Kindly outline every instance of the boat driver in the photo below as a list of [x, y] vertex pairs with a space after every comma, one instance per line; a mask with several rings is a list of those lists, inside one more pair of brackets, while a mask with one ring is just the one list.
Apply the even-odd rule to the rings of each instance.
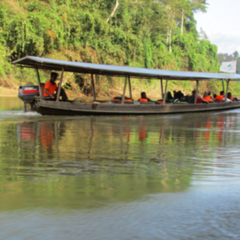
[[[57, 76], [58, 78], [58, 73], [54, 72], [51, 72], [51, 76], [50, 81], [46, 82], [44, 86], [43, 95], [46, 100], [55, 100], [57, 95], [58, 88], [55, 82], [56, 82]], [[62, 97], [62, 101], [67, 101], [68, 99], [66, 93], [62, 87], [61, 89], [60, 96]], [[56, 90], [56, 94], [55, 92]]]

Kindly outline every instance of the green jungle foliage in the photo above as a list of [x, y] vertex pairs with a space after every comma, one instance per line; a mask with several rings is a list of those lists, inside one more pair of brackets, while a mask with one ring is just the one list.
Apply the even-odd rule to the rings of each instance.
[[[8, 86], [11, 79], [17, 83], [29, 83], [36, 82], [35, 72], [31, 69], [20, 69], [10, 65], [12, 61], [28, 55], [40, 56], [65, 60], [134, 66], [139, 67], [175, 70], [218, 72], [219, 67], [217, 51], [217, 47], [207, 40], [199, 38], [194, 17], [194, 11], [206, 11], [206, 0], [118, 0], [36, 0], [1, 0], [0, 5], [0, 85]], [[65, 88], [79, 89], [83, 91], [89, 84], [90, 77], [82, 74], [65, 75]], [[115, 78], [97, 77], [95, 81], [104, 82], [106, 90], [117, 82]], [[48, 79], [48, 73], [40, 73], [43, 80]], [[118, 6], [111, 17], [110, 16], [117, 2]]]

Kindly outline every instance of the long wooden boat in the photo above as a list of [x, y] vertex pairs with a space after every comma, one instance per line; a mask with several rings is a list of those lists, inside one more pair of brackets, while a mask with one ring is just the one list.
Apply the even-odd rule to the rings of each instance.
[[[195, 72], [174, 71], [150, 69], [120, 66], [65, 61], [29, 56], [28, 56], [12, 62], [17, 65], [17, 66], [35, 68], [36, 70], [40, 93], [40, 97], [36, 103], [36, 111], [44, 115], [97, 115], [134, 115], [157, 114], [182, 113], [227, 110], [229, 109], [240, 108], [240, 101], [232, 102], [228, 102], [203, 104], [196, 104], [196, 98], [195, 100], [195, 104], [179, 103], [166, 103], [166, 97], [168, 81], [173, 80], [196, 81], [196, 96], [197, 96], [199, 81], [208, 81], [213, 80], [222, 82], [224, 91], [227, 95], [230, 81], [240, 81], [240, 75], [236, 74], [211, 73]], [[64, 71], [69, 72], [91, 74], [93, 101], [92, 103], [84, 103], [72, 101], [67, 102], [59, 101], [59, 93], [56, 100], [56, 101], [45, 100], [41, 98], [42, 94], [39, 70], [48, 70], [61, 71], [61, 77], [59, 87], [63, 86], [62, 85]], [[150, 102], [139, 102], [135, 101], [131, 102], [127, 102], [123, 101], [125, 97], [127, 85], [128, 85], [129, 97], [132, 98], [131, 86], [131, 77], [138, 78], [148, 78], [155, 79], [160, 81], [160, 87], [163, 100], [161, 104]], [[118, 102], [110, 101], [98, 101], [96, 98], [94, 82], [94, 74], [102, 75], [126, 77], [122, 97], [122, 101]], [[163, 87], [163, 80], [165, 80], [165, 87]], [[226, 84], [226, 88], [224, 89], [224, 81]]]

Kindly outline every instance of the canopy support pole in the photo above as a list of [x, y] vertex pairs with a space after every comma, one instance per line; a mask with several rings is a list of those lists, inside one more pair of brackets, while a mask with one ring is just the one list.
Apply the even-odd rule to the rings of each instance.
[[162, 100], [164, 96], [162, 95], [164, 95], [163, 92], [163, 81], [161, 77], [160, 82], [161, 88]]
[[225, 97], [225, 103], [227, 100], [227, 94], [228, 92], [230, 79], [228, 79], [227, 82], [226, 90]]
[[195, 95], [194, 104], [196, 104], [197, 100], [198, 92], [199, 80], [196, 80], [196, 91]]
[[128, 79], [128, 76], [126, 76], [124, 87], [123, 93], [122, 97], [121, 104], [124, 104], [125, 97], [126, 87]]
[[41, 87], [41, 82], [38, 68], [35, 69], [36, 71], [38, 82], [39, 89], [40, 97], [43, 97], [43, 95]]
[[95, 102], [96, 98], [95, 89], [94, 81], [93, 74], [91, 74], [91, 82], [93, 95], [93, 99]]
[[166, 80], [165, 89], [165, 91], [163, 101], [163, 107], [165, 105], [166, 101], [167, 85], [168, 87], [168, 80]]
[[64, 67], [62, 67], [61, 77], [60, 82], [58, 86], [58, 88], [56, 102], [60, 101], [59, 100], [61, 90], [63, 78], [64, 72]]
[[129, 90], [129, 96], [132, 100], [132, 96], [131, 85], [130, 76], [128, 76], [128, 80]]
[[222, 82], [222, 89], [225, 93], [224, 81], [223, 79]]

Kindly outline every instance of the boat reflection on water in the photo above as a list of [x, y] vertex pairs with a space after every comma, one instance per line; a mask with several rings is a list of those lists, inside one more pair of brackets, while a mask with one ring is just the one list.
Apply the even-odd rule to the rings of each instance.
[[[18, 124], [17, 127], [17, 135], [18, 139], [19, 139], [23, 142], [25, 142], [34, 141], [36, 137], [35, 134], [34, 124], [33, 123], [29, 123], [25, 122], [27, 123]], [[28, 146], [27, 144], [26, 148]], [[23, 145], [22, 147], [24, 147]]]
[[[215, 114], [190, 114], [165, 116], [127, 117], [91, 117], [53, 118], [49, 117], [29, 119], [23, 123], [7, 122], [0, 124], [1, 137], [0, 142], [5, 147], [0, 148], [1, 175], [5, 180], [0, 196], [2, 200], [0, 209], [9, 208], [21, 208], [35, 196], [35, 201], [31, 202], [31, 206], [37, 206], [43, 203], [38, 198], [44, 199], [47, 208], [54, 206], [73, 208], [99, 207], [112, 202], [139, 200], [148, 194], [154, 194], [183, 191], [190, 187], [194, 175], [204, 171], [204, 167], [213, 165], [220, 161], [221, 155], [227, 155], [227, 145], [232, 144], [236, 141], [235, 135], [232, 129], [237, 123], [237, 115], [233, 113], [227, 114], [223, 113]], [[9, 197], [9, 184], [11, 184], [11, 197]]]
[[45, 149], [50, 150], [52, 148], [54, 139], [54, 124], [41, 123], [40, 126], [40, 136], [42, 149]]

